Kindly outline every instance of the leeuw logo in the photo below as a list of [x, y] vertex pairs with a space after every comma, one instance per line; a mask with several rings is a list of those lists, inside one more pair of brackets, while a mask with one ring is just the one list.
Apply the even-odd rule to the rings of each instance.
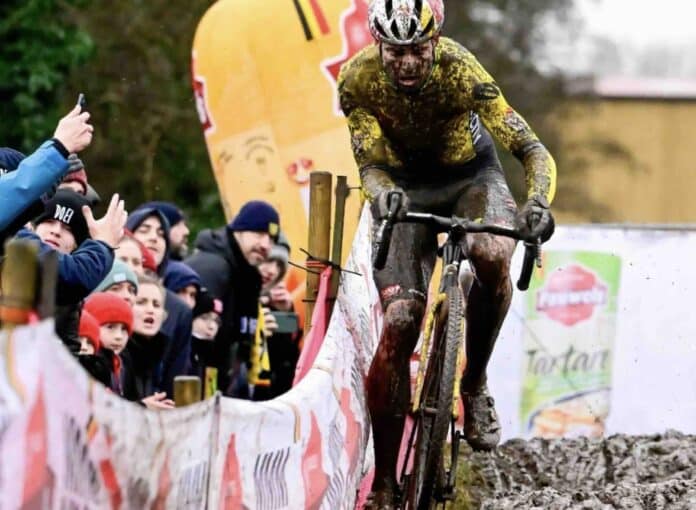
[[[373, 39], [368, 27], [367, 19], [368, 9], [368, 0], [352, 0], [350, 6], [341, 14], [340, 21], [340, 31], [342, 42], [342, 51], [340, 55], [324, 60], [321, 64], [321, 69], [335, 91], [341, 66], [367, 45], [371, 43]], [[338, 101], [336, 96], [334, 103], [334, 110], [337, 115], [342, 115]]]
[[608, 287], [592, 271], [577, 264], [571, 264], [556, 271], [549, 277], [545, 286], [537, 292], [536, 310], [545, 314], [551, 319], [570, 327], [591, 317], [597, 307], [601, 307], [607, 303]]

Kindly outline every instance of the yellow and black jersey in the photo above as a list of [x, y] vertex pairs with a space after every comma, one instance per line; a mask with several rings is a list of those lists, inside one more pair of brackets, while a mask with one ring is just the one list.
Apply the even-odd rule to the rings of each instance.
[[427, 160], [441, 168], [450, 168], [455, 171], [475, 159], [479, 152], [490, 148], [490, 140], [483, 126], [504, 146], [523, 162], [525, 169], [529, 196], [542, 195], [551, 201], [555, 193], [556, 166], [553, 159], [524, 119], [508, 104], [494, 80], [468, 50], [451, 39], [442, 37], [437, 45], [433, 70], [424, 85], [416, 92], [403, 92], [393, 85], [382, 66], [378, 46], [372, 45], [362, 50], [343, 66], [338, 83], [341, 107], [347, 117], [355, 159], [360, 169], [372, 167], [387, 168], [399, 173], [418, 171], [418, 165], [413, 163]]

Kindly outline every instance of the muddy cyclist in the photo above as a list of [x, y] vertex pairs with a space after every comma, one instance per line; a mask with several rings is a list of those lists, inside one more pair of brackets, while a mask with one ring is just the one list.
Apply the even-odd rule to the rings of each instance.
[[[456, 42], [440, 35], [444, 19], [443, 0], [372, 0], [368, 14], [369, 28], [377, 43], [362, 50], [343, 66], [339, 80], [340, 104], [347, 118], [353, 151], [359, 169], [363, 191], [370, 204], [375, 221], [387, 216], [390, 191], [401, 193], [401, 214], [411, 211], [463, 217], [517, 227], [530, 236], [546, 241], [553, 233], [554, 223], [549, 207], [555, 193], [556, 170], [555, 161], [521, 115], [508, 104], [496, 82], [468, 50]], [[385, 268], [375, 274], [385, 318], [381, 339], [367, 378], [367, 398], [373, 424], [376, 470], [370, 502], [372, 508], [392, 508], [396, 483], [395, 469], [404, 421], [409, 402], [409, 358], [416, 344], [426, 304], [426, 295], [437, 249], [436, 233], [423, 224], [397, 223]], [[494, 448], [500, 440], [500, 426], [487, 385], [486, 367], [511, 300], [512, 288], [509, 269], [515, 241], [486, 234], [468, 235], [469, 257], [476, 279], [469, 295], [467, 345], [468, 367], [460, 385], [466, 413], [465, 438], [474, 449]], [[520, 161], [525, 169], [528, 200], [519, 210], [509, 190], [495, 150], [492, 135]]]

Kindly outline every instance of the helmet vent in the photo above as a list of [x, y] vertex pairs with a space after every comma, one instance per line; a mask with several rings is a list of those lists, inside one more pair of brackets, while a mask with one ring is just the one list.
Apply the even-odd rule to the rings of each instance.
[[393, 9], [393, 0], [386, 0], [385, 5], [385, 10], [387, 18], [391, 18], [392, 17]]
[[411, 19], [409, 29], [407, 36], [408, 39], [414, 38], [413, 37], [417, 29], [417, 25], [414, 19]]
[[399, 30], [398, 24], [397, 24], [396, 20], [393, 20], [391, 26], [391, 30], [394, 35], [398, 39], [402, 39], [402, 36]]
[[389, 37], [388, 35], [382, 26], [379, 22], [375, 20], [374, 25], [377, 30], [381, 36], [385, 38], [385, 39], [389, 39]]

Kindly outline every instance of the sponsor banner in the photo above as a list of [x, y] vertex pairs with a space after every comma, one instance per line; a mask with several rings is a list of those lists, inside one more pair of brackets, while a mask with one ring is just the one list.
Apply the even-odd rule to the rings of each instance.
[[[367, 24], [368, 0], [220, 0], [211, 6], [199, 23], [193, 43], [192, 60], [193, 89], [213, 171], [227, 219], [233, 217], [244, 202], [254, 199], [267, 200], [279, 210], [282, 227], [293, 247], [305, 247], [308, 233], [309, 179], [311, 171], [327, 171], [337, 175], [346, 175], [351, 185], [357, 185], [359, 180], [345, 120], [338, 108], [336, 85], [340, 66], [365, 46], [373, 42]], [[302, 320], [305, 274], [292, 267], [287, 281]], [[359, 200], [356, 192], [348, 201], [345, 218], [345, 237], [351, 239], [359, 216]], [[350, 249], [346, 242], [343, 261]]]
[[231, 399], [221, 398], [219, 437], [217, 453], [212, 465], [210, 500], [213, 508], [254, 508], [258, 509], [293, 508], [317, 509], [321, 508], [354, 509], [359, 486], [372, 461], [372, 450], [368, 448], [369, 422], [363, 382], [377, 344], [382, 320], [378, 294], [373, 283], [370, 259], [370, 216], [365, 208], [346, 268], [361, 274], [343, 273], [333, 314], [326, 335], [310, 370], [291, 391], [273, 401], [257, 404]]
[[210, 400], [199, 405], [164, 413], [150, 411], [115, 396], [90, 378], [55, 337], [51, 320], [35, 326], [18, 328], [11, 333], [0, 336], [3, 364], [0, 380], [0, 508], [205, 508], [215, 401]]
[[143, 508], [168, 509], [204, 509], [354, 508], [360, 484], [373, 462], [363, 381], [376, 347], [382, 319], [378, 295], [373, 283], [370, 260], [370, 215], [366, 207], [346, 268], [361, 274], [343, 273], [332, 319], [311, 367], [296, 388], [272, 401], [259, 403], [216, 397], [186, 408], [155, 412], [115, 396], [98, 383], [94, 382], [54, 336], [52, 320], [0, 334], [0, 508], [71, 508], [94, 509]]
[[[696, 231], [672, 229], [592, 227], [560, 227], [545, 248], [544, 270], [535, 275], [528, 293], [514, 292], [512, 305], [489, 365], [489, 381], [502, 422], [504, 437], [599, 435], [616, 433], [653, 434], [672, 428], [688, 433], [696, 433], [696, 403], [691, 375], [696, 371], [696, 323], [691, 320], [690, 303], [696, 295], [696, 269], [691, 256], [696, 250]], [[519, 248], [513, 260], [513, 277], [518, 277], [523, 251]]]
[[[612, 356], [616, 327], [616, 300], [618, 292], [621, 259], [611, 254], [581, 251], [545, 251], [543, 259], [543, 271], [536, 271], [525, 296], [527, 304], [523, 342], [524, 357], [522, 375], [521, 421], [525, 435], [548, 437], [565, 437], [577, 435], [600, 437], [604, 434], [606, 418], [609, 412]], [[542, 339], [555, 339], [550, 344]]]

